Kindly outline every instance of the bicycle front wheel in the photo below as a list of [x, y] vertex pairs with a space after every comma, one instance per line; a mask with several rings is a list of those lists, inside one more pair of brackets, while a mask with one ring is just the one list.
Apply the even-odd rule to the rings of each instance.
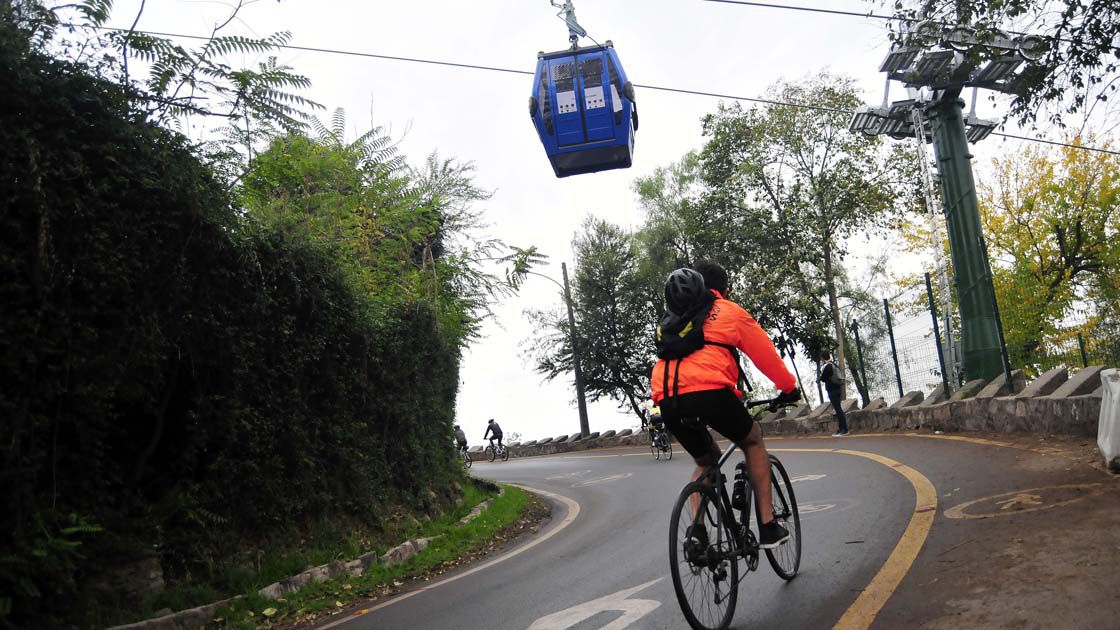
[[464, 462], [466, 467], [469, 468], [473, 465], [473, 459], [471, 455], [468, 451], [464, 450], [463, 455]]
[[798, 573], [801, 558], [802, 542], [799, 513], [791, 481], [780, 460], [771, 455], [770, 460], [771, 467], [772, 507], [776, 521], [790, 532], [790, 540], [775, 549], [767, 549], [766, 554], [769, 562], [777, 574], [785, 580], [792, 580]]
[[[728, 627], [732, 619], [737, 601], [738, 579], [738, 559], [735, 553], [738, 548], [730, 528], [731, 522], [727, 519], [714, 490], [698, 482], [690, 482], [682, 491], [673, 510], [670, 533], [670, 549], [671, 575], [678, 602], [687, 621], [694, 630], [722, 630]], [[689, 539], [689, 533], [701, 539], [701, 545]], [[702, 544], [706, 538], [707, 546]]]
[[496, 457], [496, 452], [494, 446], [488, 446], [485, 450], [488, 462], [493, 462]]

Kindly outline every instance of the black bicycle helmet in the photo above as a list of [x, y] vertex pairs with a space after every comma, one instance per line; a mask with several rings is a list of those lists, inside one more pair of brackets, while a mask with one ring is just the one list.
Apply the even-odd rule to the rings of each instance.
[[701, 274], [694, 270], [686, 267], [677, 269], [670, 273], [666, 281], [665, 290], [665, 299], [669, 310], [678, 315], [682, 315], [702, 299], [706, 290], [705, 282]]

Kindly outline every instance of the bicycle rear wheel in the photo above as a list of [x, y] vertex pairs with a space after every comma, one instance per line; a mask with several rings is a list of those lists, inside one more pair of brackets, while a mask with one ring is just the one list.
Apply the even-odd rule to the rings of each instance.
[[494, 462], [496, 455], [496, 449], [492, 446], [488, 446], [485, 450], [486, 455], [488, 462]]
[[471, 455], [468, 450], [463, 449], [463, 457], [465, 465], [469, 469], [473, 463], [473, 459]]
[[770, 455], [771, 470], [772, 508], [776, 521], [790, 532], [790, 540], [775, 549], [767, 549], [766, 554], [769, 562], [777, 574], [785, 580], [792, 580], [797, 574], [800, 563], [802, 546], [801, 529], [798, 509], [793, 488], [787, 473], [779, 459]]
[[[673, 510], [670, 533], [670, 549], [671, 575], [678, 602], [687, 621], [694, 630], [721, 630], [728, 627], [734, 615], [738, 591], [738, 558], [732, 554], [738, 548], [730, 528], [731, 522], [724, 513], [714, 490], [698, 482], [690, 482], [682, 491]], [[708, 547], [702, 548], [686, 545], [689, 527], [695, 523], [702, 526], [707, 535]], [[691, 502], [698, 498], [697, 518], [693, 518]]]
[[673, 455], [672, 443], [670, 437], [666, 436], [662, 439], [664, 439], [666, 448], [667, 456], [667, 460], [671, 460]]
[[510, 456], [508, 447], [503, 447], [502, 450], [501, 457], [503, 461], [508, 461]]

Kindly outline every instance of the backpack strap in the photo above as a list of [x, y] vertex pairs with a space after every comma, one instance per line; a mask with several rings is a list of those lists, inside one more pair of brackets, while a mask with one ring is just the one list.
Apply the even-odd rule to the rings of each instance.
[[730, 353], [735, 364], [738, 370], [738, 381], [744, 383], [747, 391], [753, 391], [740, 362], [738, 349], [733, 345], [705, 340], [705, 345], [712, 345], [721, 347], [727, 349]]

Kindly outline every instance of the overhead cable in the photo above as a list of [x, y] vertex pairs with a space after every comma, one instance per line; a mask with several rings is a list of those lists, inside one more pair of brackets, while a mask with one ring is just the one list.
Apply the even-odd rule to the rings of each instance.
[[[275, 47], [291, 50], [415, 63], [533, 76], [535, 72], [519, 69], [418, 58], [319, 47], [301, 46], [289, 44], [279, 44]], [[635, 87], [651, 90], [758, 103], [848, 114], [854, 111], [807, 103], [782, 102], [777, 100], [661, 86], [635, 83]], [[992, 135], [1020, 140], [1093, 151], [1116, 155], [1120, 155], [1120, 151], [1017, 135], [993, 132]], [[155, 36], [199, 40], [208, 40], [212, 37], [176, 33], [136, 30], [131, 32]], [[103, 30], [122, 32], [130, 32], [126, 28], [98, 27]]]

